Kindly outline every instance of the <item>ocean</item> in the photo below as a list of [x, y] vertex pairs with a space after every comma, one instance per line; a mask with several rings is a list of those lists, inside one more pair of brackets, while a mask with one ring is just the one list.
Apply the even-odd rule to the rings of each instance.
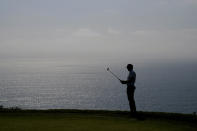
[[[0, 105], [7, 107], [18, 107], [24, 109], [84, 109], [117, 110], [129, 110], [128, 102], [126, 94], [126, 86], [122, 84], [108, 72], [105, 70], [109, 66], [113, 72], [122, 79], [125, 80], [128, 74], [125, 63], [117, 62], [113, 63], [107, 62], [88, 63], [72, 62], [65, 59], [0, 59]], [[193, 62], [158, 62], [153, 63], [149, 62], [141, 62], [137, 63], [134, 63], [134, 69], [137, 75], [135, 97], [137, 109], [139, 111], [172, 112], [179, 113], [192, 113], [197, 111], [197, 63]]]

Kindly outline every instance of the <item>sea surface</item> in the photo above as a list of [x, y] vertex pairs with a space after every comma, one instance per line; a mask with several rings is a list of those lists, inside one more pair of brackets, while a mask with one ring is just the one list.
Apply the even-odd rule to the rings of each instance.
[[[113, 72], [123, 80], [127, 78], [128, 73], [126, 69], [126, 64], [116, 62], [112, 64], [103, 62], [104, 63], [88, 63], [72, 62], [60, 59], [56, 60], [46, 59], [2, 59], [0, 62], [0, 105], [7, 107], [18, 107], [24, 109], [95, 109], [118, 110], [129, 110], [128, 102], [126, 94], [126, 86], [121, 84], [105, 68], [110, 67]], [[192, 113], [197, 111], [197, 63], [193, 62], [174, 62], [152, 63], [133, 63], [135, 71], [137, 75], [135, 97], [137, 110], [144, 111], [168, 112], [185, 113]]]

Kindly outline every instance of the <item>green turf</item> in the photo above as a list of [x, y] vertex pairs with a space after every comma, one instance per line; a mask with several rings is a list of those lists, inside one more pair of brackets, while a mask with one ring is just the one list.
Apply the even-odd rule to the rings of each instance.
[[178, 114], [154, 113], [140, 113], [146, 120], [136, 120], [138, 119], [128, 117], [128, 112], [121, 112], [99, 111], [85, 111], [73, 110], [75, 111], [69, 110], [54, 110], [50, 111], [10, 111], [0, 112], [0, 131], [197, 131], [197, 125], [195, 120], [190, 116]]

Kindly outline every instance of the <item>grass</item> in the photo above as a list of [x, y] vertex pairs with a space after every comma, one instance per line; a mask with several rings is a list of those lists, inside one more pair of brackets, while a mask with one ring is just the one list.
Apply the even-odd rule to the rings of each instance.
[[31, 110], [9, 109], [5, 109], [0, 111], [0, 131], [159, 131], [196, 131], [197, 127], [196, 116], [190, 115], [170, 113], [165, 113], [143, 112], [139, 112], [140, 116], [146, 119], [144, 120], [140, 120], [133, 118], [128, 117], [128, 112], [122, 111], [105, 111], [83, 110]]

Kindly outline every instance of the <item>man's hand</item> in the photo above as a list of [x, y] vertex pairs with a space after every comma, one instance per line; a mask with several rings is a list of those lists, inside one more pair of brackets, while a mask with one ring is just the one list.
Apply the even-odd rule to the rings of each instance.
[[127, 84], [128, 82], [129, 81], [120, 80], [120, 83], [123, 84]]
[[119, 81], [121, 82], [119, 83], [124, 84], [124, 81], [122, 80]]

